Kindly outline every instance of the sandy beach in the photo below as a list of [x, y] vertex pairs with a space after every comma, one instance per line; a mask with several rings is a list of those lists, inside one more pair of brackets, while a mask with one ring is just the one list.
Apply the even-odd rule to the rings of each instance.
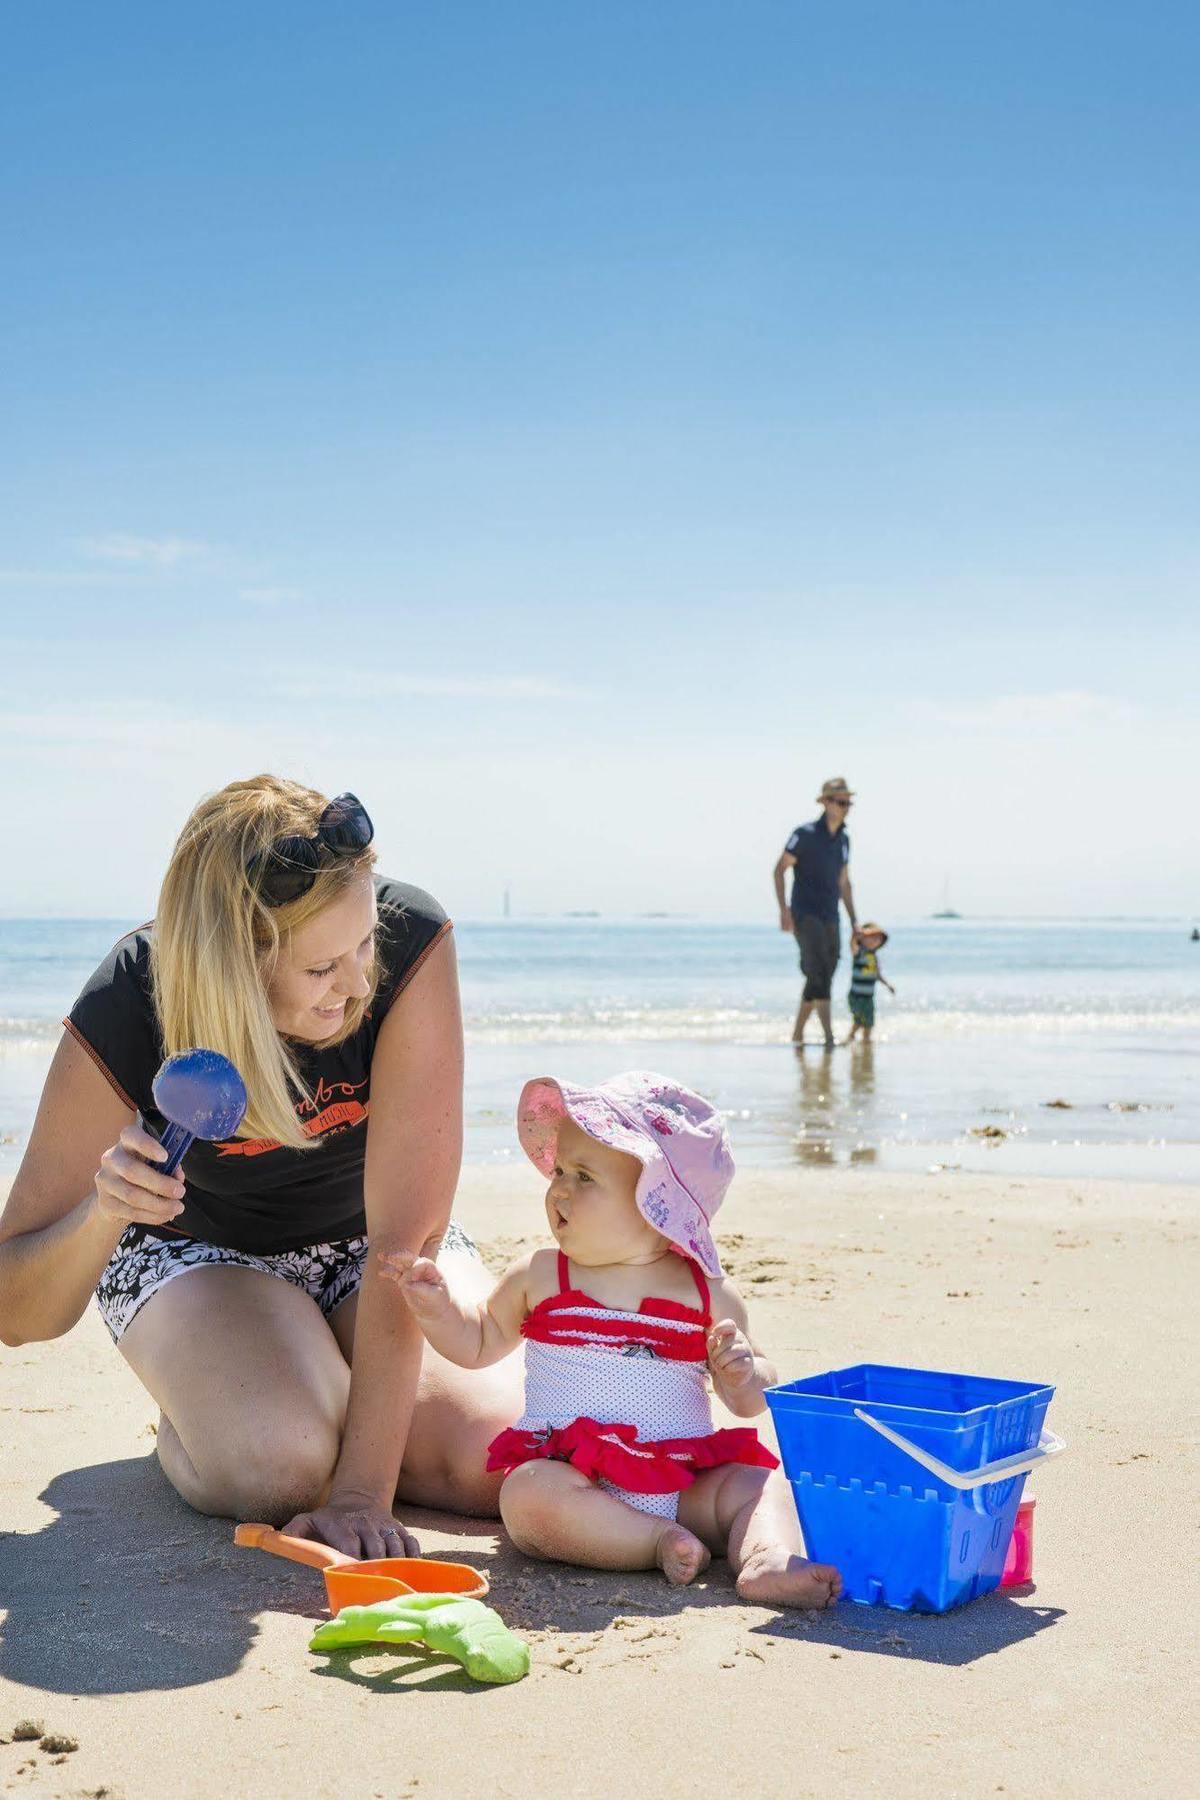
[[[426, 1551], [461, 1555], [489, 1571], [494, 1604], [532, 1646], [532, 1676], [514, 1688], [481, 1689], [448, 1662], [382, 1651], [330, 1662], [305, 1647], [323, 1598], [319, 1576], [232, 1546], [230, 1525], [190, 1514], [165, 1485], [153, 1459], [154, 1411], [91, 1311], [65, 1341], [3, 1352], [0, 1738], [26, 1717], [79, 1742], [59, 1759], [26, 1740], [0, 1743], [4, 1791], [100, 1796], [478, 1796], [729, 1793], [1164, 1794], [1186, 1789], [1185, 1696], [1194, 1677], [1196, 1611], [1188, 1521], [1195, 1484], [1193, 1399], [1183, 1372], [1194, 1346], [1197, 1190], [1174, 1185], [756, 1170], [738, 1178], [721, 1223], [727, 1263], [751, 1299], [757, 1329], [785, 1379], [869, 1358], [1055, 1382], [1051, 1422], [1071, 1451], [1037, 1481], [1036, 1583], [937, 1618], [843, 1606], [831, 1614], [782, 1616], [736, 1603], [723, 1564], [681, 1592], [648, 1575], [609, 1576], [533, 1563], [508, 1549], [492, 1526], [410, 1513]], [[457, 1210], [494, 1261], [528, 1241], [540, 1215], [532, 1170], [469, 1168]]]

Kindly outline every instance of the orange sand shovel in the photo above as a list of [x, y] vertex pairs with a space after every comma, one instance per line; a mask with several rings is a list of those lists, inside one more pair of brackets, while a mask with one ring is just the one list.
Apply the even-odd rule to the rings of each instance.
[[464, 1563], [418, 1558], [391, 1558], [358, 1561], [318, 1541], [289, 1537], [263, 1523], [242, 1523], [235, 1528], [235, 1544], [244, 1547], [253, 1547], [323, 1571], [331, 1615], [350, 1605], [366, 1605], [414, 1593], [442, 1593], [478, 1599], [489, 1591], [487, 1575]]

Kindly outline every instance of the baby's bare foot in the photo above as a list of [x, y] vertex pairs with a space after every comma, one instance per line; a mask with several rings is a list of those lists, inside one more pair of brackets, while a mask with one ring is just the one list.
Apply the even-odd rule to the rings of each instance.
[[672, 1585], [688, 1585], [711, 1560], [709, 1551], [697, 1537], [680, 1524], [670, 1524], [665, 1527], [659, 1536], [656, 1552], [658, 1566]]
[[823, 1609], [835, 1605], [842, 1591], [842, 1581], [837, 1569], [830, 1565], [815, 1564], [782, 1549], [765, 1548], [752, 1553], [747, 1559], [737, 1577], [736, 1587], [740, 1598], [757, 1603], [804, 1609]]

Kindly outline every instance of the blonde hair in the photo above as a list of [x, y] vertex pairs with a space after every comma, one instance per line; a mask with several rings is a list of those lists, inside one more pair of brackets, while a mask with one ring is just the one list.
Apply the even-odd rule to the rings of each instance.
[[[298, 1150], [312, 1147], [297, 1118], [296, 1100], [309, 1097], [293, 1056], [272, 1020], [267, 989], [289, 937], [339, 897], [360, 871], [374, 866], [374, 851], [340, 858], [319, 869], [308, 892], [277, 908], [264, 905], [246, 871], [252, 860], [285, 836], [313, 837], [327, 800], [313, 789], [268, 774], [230, 784], [199, 802], [179, 835], [164, 878], [151, 937], [150, 961], [152, 992], [167, 1055], [197, 1045], [220, 1051], [234, 1063], [244, 1079], [250, 1103], [238, 1137], [271, 1139]], [[380, 971], [377, 958], [369, 971], [370, 994], [348, 1003], [342, 1027], [322, 1047], [338, 1043], [357, 1031], [375, 995]]]

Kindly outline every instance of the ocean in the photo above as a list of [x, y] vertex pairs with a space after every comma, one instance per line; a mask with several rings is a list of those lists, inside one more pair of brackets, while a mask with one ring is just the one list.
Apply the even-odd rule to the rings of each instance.
[[[880, 961], [898, 996], [878, 989], [876, 1040], [870, 1047], [794, 1053], [788, 1040], [800, 989], [794, 942], [769, 923], [717, 924], [686, 919], [545, 918], [461, 923], [456, 927], [467, 1036], [467, 1158], [491, 1163], [519, 1157], [512, 1121], [519, 1085], [532, 1074], [549, 1073], [587, 1082], [635, 1065], [669, 1073], [700, 1089], [725, 1111], [739, 1161], [779, 1167], [843, 1166], [1200, 1180], [1200, 943], [1190, 942], [1190, 922], [1136, 919], [1068, 921], [920, 920], [896, 925]], [[129, 921], [0, 921], [0, 1173], [17, 1167], [63, 1014], [88, 975]], [[847, 1026], [848, 959], [838, 970], [834, 1007], [839, 1036]]]

